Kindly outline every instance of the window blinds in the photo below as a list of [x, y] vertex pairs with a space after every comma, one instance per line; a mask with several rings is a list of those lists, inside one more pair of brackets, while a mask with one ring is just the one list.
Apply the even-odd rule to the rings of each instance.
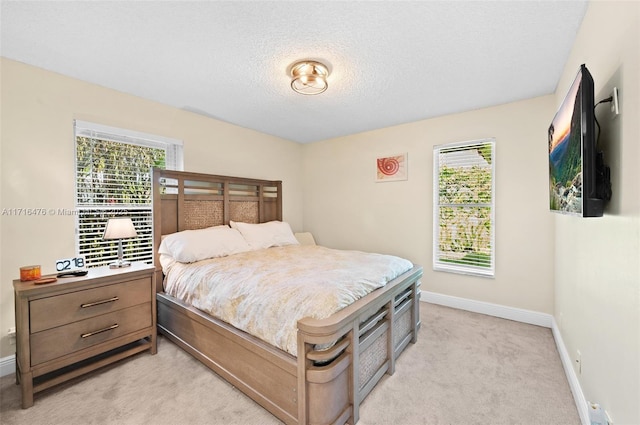
[[113, 241], [103, 241], [102, 237], [107, 220], [112, 217], [123, 216], [131, 217], [138, 234], [137, 238], [123, 241], [124, 257], [130, 261], [142, 261], [151, 263], [153, 259], [152, 237], [151, 168], [156, 167], [172, 169], [182, 169], [182, 145], [181, 141], [80, 121], [75, 121], [76, 165], [77, 244], [79, 255], [85, 255], [87, 266], [105, 265], [117, 258], [117, 244]]
[[434, 270], [474, 274], [493, 277], [495, 268], [494, 247], [494, 159], [495, 141], [491, 139], [476, 141], [434, 146]]

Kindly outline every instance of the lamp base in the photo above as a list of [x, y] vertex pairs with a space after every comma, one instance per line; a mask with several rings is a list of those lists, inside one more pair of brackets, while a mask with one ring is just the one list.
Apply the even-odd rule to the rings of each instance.
[[109, 263], [109, 268], [112, 269], [116, 269], [123, 268], [131, 266], [131, 264], [129, 261], [123, 260], [118, 260], [114, 262], [110, 264]]

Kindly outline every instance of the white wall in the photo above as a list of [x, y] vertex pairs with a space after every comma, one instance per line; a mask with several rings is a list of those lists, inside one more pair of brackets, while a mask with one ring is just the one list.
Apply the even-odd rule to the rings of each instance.
[[613, 85], [620, 89], [621, 115], [612, 120], [608, 104], [596, 107], [597, 115], [602, 128], [601, 140], [606, 161], [611, 168], [613, 197], [602, 218], [583, 219], [564, 216], [555, 216], [556, 238], [555, 270], [556, 298], [555, 315], [570, 356], [575, 358], [578, 349], [582, 356], [582, 372], [578, 377], [587, 400], [598, 403], [610, 413], [615, 424], [640, 424], [640, 81], [640, 2], [595, 1], [590, 4], [556, 92], [556, 107], [560, 104], [580, 65], [585, 62], [594, 79], [596, 101], [608, 97]]
[[[2, 58], [1, 67], [1, 158], [0, 208], [15, 208], [74, 209], [74, 153], [73, 120], [77, 119], [184, 140], [185, 169], [189, 171], [278, 180], [283, 180], [283, 215], [295, 231], [302, 230], [302, 186], [300, 182], [302, 150], [299, 144], [245, 129], [209, 118], [135, 97]], [[20, 216], [0, 215], [0, 320], [0, 358], [13, 354], [16, 347], [8, 345], [7, 329], [14, 325], [14, 313], [12, 280], [19, 278], [19, 266], [41, 264], [43, 274], [55, 272], [54, 261], [75, 255], [74, 216]]]
[[[319, 243], [329, 246], [390, 253], [403, 256], [424, 267], [423, 290], [552, 314], [554, 304], [553, 278], [554, 220], [548, 209], [548, 171], [546, 130], [554, 113], [554, 97], [550, 95], [520, 102], [417, 122], [315, 143], [304, 146], [304, 229], [313, 232]], [[496, 140], [496, 271], [494, 279], [432, 271], [432, 218], [433, 146], [445, 143], [480, 139], [493, 136]], [[408, 152], [408, 181], [375, 183], [375, 157]]]

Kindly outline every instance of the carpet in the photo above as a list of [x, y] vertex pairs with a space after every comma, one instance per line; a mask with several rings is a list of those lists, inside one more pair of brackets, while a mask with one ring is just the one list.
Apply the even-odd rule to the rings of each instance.
[[[420, 306], [422, 324], [417, 343], [409, 346], [397, 361], [395, 375], [386, 375], [361, 405], [359, 425], [470, 425], [474, 424], [511, 425], [579, 425], [580, 421], [550, 329], [422, 302]], [[160, 425], [194, 424], [265, 425], [282, 423], [268, 412], [168, 340], [159, 336], [157, 356], [142, 353], [35, 395], [35, 405], [28, 409], [20, 409], [20, 387], [15, 384], [15, 374], [0, 379], [0, 422], [7, 425], [30, 424], [72, 425], [107, 424], [129, 425], [148, 424]]]

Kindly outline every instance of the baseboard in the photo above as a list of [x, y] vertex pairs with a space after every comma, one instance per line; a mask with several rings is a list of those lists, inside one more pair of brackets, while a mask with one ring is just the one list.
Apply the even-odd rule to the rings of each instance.
[[478, 313], [534, 325], [550, 328], [552, 332], [563, 367], [571, 390], [582, 425], [589, 425], [588, 406], [575, 371], [571, 359], [565, 346], [559, 329], [553, 316], [549, 314], [468, 299], [425, 291], [422, 291], [420, 300], [426, 302]]
[[588, 404], [583, 392], [573, 365], [573, 363], [564, 343], [558, 326], [554, 318], [552, 326], [552, 331], [564, 370], [571, 390], [573, 395], [574, 399], [582, 425], [590, 425], [591, 422], [589, 418]]
[[[564, 344], [560, 331], [552, 315], [479, 301], [425, 291], [421, 291], [421, 301], [488, 315], [544, 327], [551, 328], [565, 373], [567, 377], [582, 424], [589, 425], [588, 406], [573, 366], [573, 363]], [[0, 377], [6, 376], [16, 372], [15, 354], [0, 359]]]
[[431, 303], [492, 316], [544, 327], [552, 328], [553, 316], [549, 314], [495, 304], [452, 296], [425, 291], [421, 291], [421, 301], [425, 301]]
[[11, 355], [0, 359], [0, 377], [2, 377], [15, 373], [16, 369], [15, 355]]

